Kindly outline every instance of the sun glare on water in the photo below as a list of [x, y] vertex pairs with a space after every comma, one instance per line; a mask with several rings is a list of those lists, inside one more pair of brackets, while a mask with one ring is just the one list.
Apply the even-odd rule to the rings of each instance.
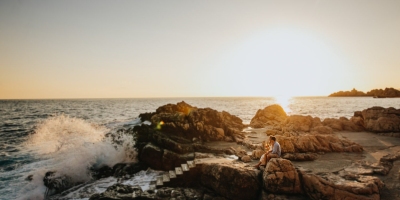
[[289, 106], [290, 104], [290, 102], [293, 97], [291, 96], [285, 96], [281, 95], [279, 96], [280, 95], [274, 97], [274, 98], [277, 104], [279, 104], [284, 110], [287, 114], [291, 112], [291, 110]]

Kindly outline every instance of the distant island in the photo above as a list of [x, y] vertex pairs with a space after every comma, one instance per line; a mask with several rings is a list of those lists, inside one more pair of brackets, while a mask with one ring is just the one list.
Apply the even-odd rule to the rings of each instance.
[[359, 91], [354, 88], [350, 91], [341, 91], [330, 94], [329, 97], [353, 97], [368, 96], [376, 98], [391, 98], [400, 97], [400, 91], [396, 89], [392, 88], [378, 89], [374, 89], [365, 93], [361, 91]]

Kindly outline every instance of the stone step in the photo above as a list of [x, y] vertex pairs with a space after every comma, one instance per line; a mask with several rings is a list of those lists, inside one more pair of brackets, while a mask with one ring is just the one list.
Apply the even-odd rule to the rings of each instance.
[[149, 190], [155, 190], [156, 188], [156, 182], [154, 181], [152, 181], [149, 186]]
[[187, 161], [187, 163], [189, 167], [190, 168], [194, 168], [195, 166], [195, 165], [194, 161]]
[[170, 180], [170, 178], [169, 173], [164, 173], [166, 174], [163, 174], [162, 178], [163, 176], [163, 182], [169, 182]]
[[188, 164], [181, 164], [181, 167], [183, 171], [189, 171], [189, 167]]
[[176, 175], [182, 175], [183, 173], [182, 168], [180, 167], [175, 167], [175, 171]]
[[158, 178], [157, 176], [156, 185], [157, 186], [162, 186], [163, 184], [163, 176], [159, 176]]
[[171, 179], [176, 178], [176, 174], [174, 170], [170, 170], [169, 173], [169, 178]]

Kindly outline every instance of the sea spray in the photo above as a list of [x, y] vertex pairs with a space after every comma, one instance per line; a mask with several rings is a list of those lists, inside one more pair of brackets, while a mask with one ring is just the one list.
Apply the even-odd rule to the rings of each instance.
[[[33, 134], [30, 135], [27, 141], [24, 145], [30, 154], [39, 159], [44, 161], [45, 165], [33, 172], [34, 174], [32, 184], [40, 184], [31, 192], [38, 198], [36, 193], [43, 193], [43, 181], [34, 179], [42, 179], [45, 173], [51, 171], [54, 178], [61, 177], [66, 177], [74, 183], [86, 182], [92, 179], [90, 169], [97, 168], [107, 165], [111, 167], [117, 163], [126, 162], [134, 162], [136, 158], [136, 152], [133, 148], [134, 142], [132, 136], [125, 134], [118, 133], [120, 143], [116, 144], [111, 138], [105, 135], [110, 135], [111, 130], [103, 126], [90, 123], [82, 119], [74, 118], [64, 115], [58, 115], [53, 117], [49, 118], [38, 124]], [[27, 186], [24, 190], [31, 189], [35, 186]]]

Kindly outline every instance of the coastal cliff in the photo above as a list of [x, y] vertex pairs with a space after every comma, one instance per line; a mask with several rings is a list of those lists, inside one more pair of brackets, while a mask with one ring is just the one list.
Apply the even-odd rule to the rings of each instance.
[[366, 93], [359, 91], [354, 88], [350, 91], [341, 91], [330, 94], [329, 97], [361, 97], [366, 96], [366, 97], [385, 98], [389, 98], [400, 97], [400, 91], [396, 89], [392, 88], [379, 89], [375, 89], [371, 90]]

